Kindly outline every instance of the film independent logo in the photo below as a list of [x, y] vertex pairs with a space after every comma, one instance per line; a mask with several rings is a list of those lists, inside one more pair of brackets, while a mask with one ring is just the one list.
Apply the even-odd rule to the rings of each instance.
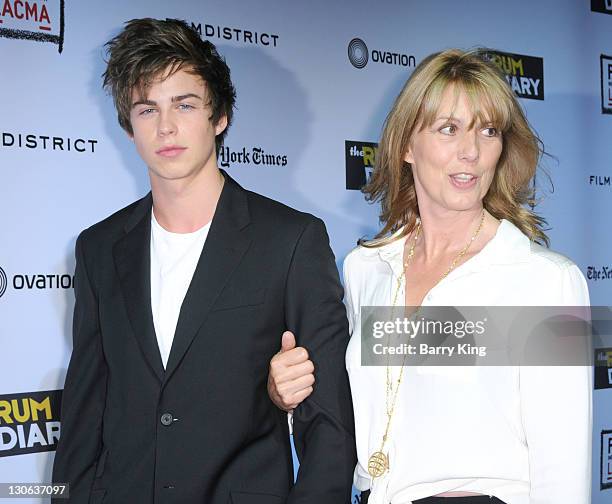
[[7, 286], [7, 277], [5, 272], [0, 266], [0, 296], [1, 298], [4, 294], [6, 290]]
[[360, 69], [364, 68], [367, 65], [369, 57], [369, 52], [367, 46], [364, 41], [359, 38], [353, 38], [348, 45], [348, 57], [352, 65], [357, 68]]

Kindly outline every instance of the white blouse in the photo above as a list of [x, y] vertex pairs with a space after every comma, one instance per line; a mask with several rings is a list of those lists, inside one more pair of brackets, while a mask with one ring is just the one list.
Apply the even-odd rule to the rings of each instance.
[[[391, 306], [402, 265], [405, 237], [378, 248], [357, 247], [344, 260], [345, 299], [352, 336], [345, 356], [353, 396], [358, 460], [354, 478], [355, 486], [361, 490], [371, 489], [370, 504], [408, 504], [414, 500], [450, 491], [464, 491], [492, 495], [509, 504], [590, 504], [591, 429], [591, 368], [586, 366], [556, 366], [454, 367], [414, 366], [405, 368], [385, 451], [389, 453], [390, 471], [373, 481], [367, 471], [369, 456], [379, 449], [386, 424], [386, 368], [382, 366], [361, 366], [360, 306]], [[578, 267], [567, 258], [532, 242], [509, 221], [503, 220], [494, 237], [480, 252], [458, 267], [426, 294], [423, 306], [589, 306], [589, 297], [586, 282]], [[400, 368], [392, 368], [394, 384]], [[403, 286], [397, 299], [405, 299]]]

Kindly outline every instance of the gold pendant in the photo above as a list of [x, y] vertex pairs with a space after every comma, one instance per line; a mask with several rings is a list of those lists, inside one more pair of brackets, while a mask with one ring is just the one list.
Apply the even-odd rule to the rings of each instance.
[[368, 473], [374, 478], [382, 476], [389, 468], [389, 461], [387, 455], [381, 451], [377, 451], [371, 455], [368, 461]]

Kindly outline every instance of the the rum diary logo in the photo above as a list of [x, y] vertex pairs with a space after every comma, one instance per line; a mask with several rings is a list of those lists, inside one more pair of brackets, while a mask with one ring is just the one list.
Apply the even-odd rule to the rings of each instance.
[[505, 75], [507, 82], [518, 97], [530, 99], [544, 100], [544, 83], [543, 58], [498, 51], [489, 51], [484, 56], [498, 66]]
[[60, 411], [62, 391], [58, 390], [0, 395], [0, 457], [32, 453], [51, 451], [55, 450], [60, 436]]

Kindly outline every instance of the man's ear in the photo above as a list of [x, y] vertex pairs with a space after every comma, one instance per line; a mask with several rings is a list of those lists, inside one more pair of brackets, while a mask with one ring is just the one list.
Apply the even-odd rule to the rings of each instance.
[[215, 126], [215, 136], [216, 136], [222, 133], [227, 127], [227, 115], [226, 117], [225, 115], [220, 118]]

